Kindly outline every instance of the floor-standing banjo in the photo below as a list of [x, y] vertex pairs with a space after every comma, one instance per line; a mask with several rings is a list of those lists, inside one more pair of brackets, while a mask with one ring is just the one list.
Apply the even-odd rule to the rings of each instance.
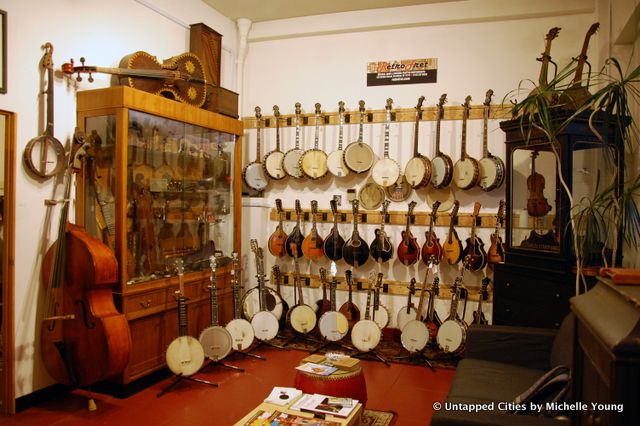
[[324, 256], [324, 240], [319, 234], [317, 228], [317, 222], [318, 204], [316, 200], [312, 200], [311, 203], [312, 225], [310, 232], [304, 239], [301, 246], [304, 257], [312, 261], [316, 261], [322, 259]]
[[225, 358], [232, 350], [232, 337], [228, 330], [224, 327], [219, 325], [218, 315], [217, 288], [216, 268], [217, 262], [215, 257], [211, 256], [209, 260], [211, 271], [210, 297], [211, 313], [211, 326], [203, 330], [199, 336], [199, 340], [203, 348], [205, 355], [210, 359], [214, 361], [219, 361]]
[[446, 101], [447, 94], [442, 94], [437, 105], [435, 155], [431, 162], [432, 168], [431, 183], [434, 188], [438, 189], [446, 187], [450, 184], [453, 172], [453, 162], [449, 156], [440, 151], [441, 120], [444, 118], [444, 108], [443, 106]]
[[383, 330], [389, 323], [390, 319], [390, 315], [388, 310], [381, 302], [380, 298], [380, 294], [383, 284], [383, 273], [378, 273], [374, 293], [374, 299], [372, 311], [372, 318]]
[[408, 287], [408, 296], [407, 305], [403, 307], [398, 311], [396, 319], [397, 321], [397, 327], [399, 330], [403, 330], [404, 326], [410, 321], [416, 318], [417, 310], [412, 301], [412, 297], [415, 293], [415, 287], [416, 279], [412, 278]]
[[327, 166], [330, 173], [337, 177], [343, 177], [349, 174], [349, 170], [346, 166], [344, 162], [343, 137], [344, 113], [345, 110], [343, 101], [339, 101], [339, 125], [338, 148], [330, 154], [327, 159]]
[[[264, 264], [262, 248], [258, 247], [255, 252], [259, 269], [257, 269], [258, 289], [258, 293], [260, 300], [260, 310], [253, 315], [251, 319], [251, 324], [254, 330], [255, 337], [259, 340], [266, 341], [273, 339], [277, 335], [279, 328], [278, 315], [274, 312], [267, 309], [267, 291], [265, 284]], [[282, 304], [277, 302], [278, 313], [282, 316]], [[270, 293], [271, 296], [275, 295]], [[254, 243], [257, 245], [257, 241]]]
[[320, 128], [321, 116], [321, 107], [320, 103], [315, 103], [315, 127], [314, 148], [306, 151], [304, 153], [300, 159], [300, 168], [305, 176], [310, 179], [315, 180], [322, 178], [328, 173], [327, 162], [327, 153], [319, 149]]
[[324, 242], [324, 253], [326, 257], [333, 261], [336, 261], [343, 258], [343, 249], [345, 242], [342, 236], [340, 235], [338, 227], [338, 217], [337, 204], [335, 199], [331, 199], [330, 202], [331, 209], [333, 217], [333, 227]]
[[385, 109], [386, 109], [385, 131], [384, 138], [384, 151], [383, 158], [378, 160], [373, 166], [371, 175], [375, 183], [383, 187], [387, 187], [393, 185], [398, 180], [400, 173], [400, 168], [397, 162], [389, 157], [389, 139], [391, 116], [391, 112], [393, 100], [388, 97]]
[[465, 269], [464, 265], [460, 270], [460, 274], [455, 279], [452, 290], [452, 296], [449, 317], [443, 322], [438, 331], [437, 338], [438, 345], [442, 351], [449, 353], [459, 353], [463, 350], [466, 338], [466, 332], [467, 326], [465, 322], [459, 318], [457, 311], [460, 298], [460, 289]]
[[394, 249], [384, 229], [384, 226], [388, 219], [388, 207], [390, 203], [387, 199], [383, 203], [381, 217], [381, 224], [380, 228], [375, 230], [375, 237], [370, 246], [370, 254], [373, 260], [379, 263], [388, 262], [393, 255]]
[[233, 339], [233, 349], [236, 350], [241, 351], [250, 347], [254, 340], [254, 331], [251, 323], [242, 317], [241, 299], [239, 285], [239, 264], [237, 252], [232, 252], [232, 261], [233, 265], [232, 274], [233, 298], [234, 302], [234, 318], [226, 326], [226, 328], [230, 333]]
[[353, 283], [351, 270], [345, 270], [345, 278], [348, 288], [348, 300], [344, 303], [342, 305], [339, 310], [348, 320], [350, 330], [360, 319], [360, 311], [357, 305], [353, 302], [352, 297], [352, 289]]
[[291, 249], [294, 253], [294, 285], [298, 292], [298, 297], [297, 304], [289, 310], [289, 322], [295, 331], [302, 334], [307, 334], [315, 328], [317, 321], [315, 311], [308, 305], [304, 303], [304, 300], [300, 275], [297, 251], [297, 247], [292, 244]]
[[298, 101], [295, 105], [295, 125], [296, 129], [295, 142], [295, 147], [286, 152], [283, 159], [283, 170], [290, 176], [296, 178], [303, 178], [304, 176], [300, 167], [300, 159], [304, 152], [300, 147], [300, 123], [301, 105]]
[[428, 265], [432, 262], [437, 265], [442, 258], [443, 253], [443, 249], [435, 232], [434, 228], [437, 218], [437, 212], [440, 205], [440, 201], [435, 201], [432, 206], [432, 211], [430, 219], [429, 230], [425, 234], [426, 241], [422, 247], [421, 253], [423, 262]]
[[182, 259], [176, 260], [176, 268], [179, 280], [179, 290], [175, 292], [178, 305], [179, 336], [172, 341], [168, 347], [166, 353], [166, 361], [167, 365], [172, 372], [179, 376], [190, 376], [196, 373], [203, 365], [205, 356], [203, 348], [200, 342], [195, 338], [188, 335], [187, 314], [186, 300], [184, 290], [184, 265]]
[[255, 109], [257, 121], [256, 152], [256, 160], [245, 166], [242, 173], [245, 184], [250, 188], [256, 191], [263, 191], [266, 187], [268, 183], [268, 178], [263, 168], [261, 153], [261, 132], [262, 116], [260, 107], [256, 107]]
[[284, 232], [283, 221], [283, 214], [282, 203], [281, 199], [276, 199], [275, 202], [278, 215], [278, 225], [276, 229], [269, 238], [268, 243], [268, 247], [269, 251], [273, 256], [278, 257], [282, 257], [286, 255], [285, 245], [288, 235]]
[[352, 266], [356, 267], [364, 265], [368, 260], [370, 251], [367, 243], [359, 234], [357, 226], [358, 224], [359, 208], [359, 204], [358, 200], [352, 200], [353, 216], [353, 231], [351, 237], [348, 239], [343, 248], [343, 257], [346, 263]]
[[269, 178], [276, 180], [282, 180], [286, 175], [283, 166], [284, 153], [280, 149], [280, 114], [278, 105], [274, 105], [273, 108], [276, 125], [276, 148], [265, 156], [263, 164], [265, 171]]
[[486, 93], [486, 98], [484, 103], [483, 124], [483, 158], [478, 161], [479, 171], [479, 185], [483, 191], [491, 191], [501, 186], [504, 180], [505, 174], [505, 166], [502, 159], [491, 154], [488, 149], [488, 121], [490, 113], [490, 108], [491, 98], [493, 94], [493, 90], [489, 89]]
[[[425, 277], [422, 285], [418, 308], [414, 313], [413, 318], [407, 321], [403, 328], [402, 327], [401, 340], [402, 346], [411, 353], [417, 352], [423, 350], [429, 342], [430, 335], [428, 327], [421, 319], [421, 314], [423, 310], [427, 278], [433, 265], [432, 264], [425, 273]], [[438, 280], [437, 276], [434, 280]]]
[[357, 141], [351, 143], [344, 149], [344, 162], [348, 169], [358, 174], [366, 172], [372, 167], [375, 159], [375, 155], [370, 145], [363, 142], [363, 131], [365, 111], [365, 102], [361, 99], [359, 102], [359, 129]]
[[453, 173], [453, 182], [459, 189], [467, 190], [473, 187], [478, 183], [479, 171], [478, 162], [467, 154], [466, 148], [467, 144], [467, 121], [469, 116], [471, 96], [467, 96], [463, 105], [461, 143], [461, 158], [454, 164]]
[[250, 244], [251, 250], [255, 256], [256, 276], [258, 281], [258, 285], [247, 292], [242, 299], [242, 306], [244, 318], [252, 322], [255, 315], [262, 311], [270, 311], [278, 320], [282, 315], [282, 305], [280, 296], [272, 289], [265, 286], [264, 281], [265, 274], [264, 269], [264, 261], [262, 249], [258, 247], [257, 239], [251, 239]]
[[374, 349], [379, 343], [381, 339], [381, 330], [378, 324], [374, 321], [370, 319], [371, 297], [374, 276], [372, 271], [369, 280], [369, 285], [367, 295], [367, 299], [364, 319], [359, 320], [353, 327], [351, 333], [351, 340], [353, 345], [361, 352], [367, 352]]
[[336, 294], [337, 280], [334, 273], [330, 287], [330, 310], [321, 315], [319, 322], [319, 329], [322, 336], [329, 341], [337, 341], [342, 339], [348, 334], [349, 328], [349, 322], [345, 315], [337, 310], [336, 303]]
[[405, 167], [404, 175], [409, 185], [414, 188], [419, 188], [427, 185], [431, 181], [432, 168], [430, 160], [426, 157], [419, 153], [418, 145], [419, 137], [419, 123], [422, 118], [422, 107], [425, 97], [421, 96], [416, 107], [416, 115], [414, 137], [414, 155], [407, 163]]

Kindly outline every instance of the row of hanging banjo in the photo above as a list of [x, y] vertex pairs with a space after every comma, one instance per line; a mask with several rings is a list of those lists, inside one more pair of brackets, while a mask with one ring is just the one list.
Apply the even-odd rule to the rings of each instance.
[[276, 126], [276, 147], [262, 158], [261, 143], [262, 116], [260, 107], [255, 107], [257, 124], [256, 149], [256, 160], [243, 167], [243, 179], [247, 186], [256, 191], [264, 191], [270, 180], [280, 180], [286, 177], [316, 180], [331, 174], [337, 177], [344, 177], [351, 173], [362, 174], [370, 171], [371, 179], [379, 187], [404, 186], [408, 191], [431, 185], [435, 189], [447, 188], [452, 183], [463, 191], [478, 187], [485, 191], [491, 191], [501, 186], [505, 176], [504, 161], [488, 151], [488, 121], [491, 111], [491, 99], [494, 91], [489, 89], [483, 104], [483, 159], [477, 160], [466, 153], [467, 121], [469, 117], [471, 96], [467, 96], [463, 105], [460, 159], [453, 163], [452, 158], [440, 150], [440, 123], [444, 116], [445, 93], [441, 96], [437, 106], [436, 121], [435, 156], [431, 159], [419, 152], [419, 124], [422, 119], [422, 107], [425, 97], [421, 95], [415, 108], [415, 124], [413, 157], [406, 164], [403, 171], [397, 161], [389, 157], [389, 130], [392, 119], [392, 98], [387, 99], [385, 111], [384, 151], [382, 158], [377, 158], [370, 144], [364, 142], [365, 102], [359, 101], [359, 124], [358, 139], [343, 147], [344, 102], [339, 101], [339, 132], [337, 149], [328, 154], [319, 148], [319, 138], [321, 118], [321, 104], [315, 103], [315, 135], [313, 148], [303, 150], [300, 145], [300, 129], [301, 103], [295, 104], [295, 147], [283, 153], [280, 146], [280, 114], [278, 106], [273, 106]]

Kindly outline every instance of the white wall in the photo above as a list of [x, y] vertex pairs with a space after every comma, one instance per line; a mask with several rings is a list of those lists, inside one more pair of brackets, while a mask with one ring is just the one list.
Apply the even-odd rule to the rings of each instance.
[[[53, 58], [56, 69], [70, 58], [86, 57], [88, 65], [117, 66], [122, 57], [137, 50], [147, 51], [161, 59], [189, 51], [189, 24], [203, 22], [223, 35], [223, 65], [222, 85], [234, 89], [236, 43], [235, 23], [198, 0], [122, 0], [100, 1], [96, 0], [16, 1], [0, 0], [0, 9], [6, 10], [8, 18], [8, 93], [0, 96], [0, 109], [17, 112], [17, 155], [19, 159], [26, 143], [41, 133], [43, 126], [44, 99], [40, 100], [38, 89], [42, 76], [38, 66], [43, 53], [41, 46], [48, 41], [54, 45]], [[47, 222], [48, 212], [43, 200], [54, 197], [53, 180], [42, 183], [35, 181], [26, 174], [23, 167], [18, 165], [16, 180], [16, 269], [15, 284], [16, 398], [52, 384], [41, 363], [37, 344], [41, 310], [39, 306], [43, 293], [39, 276], [42, 254], [51, 242], [48, 236], [54, 236], [57, 229], [58, 209], [54, 209], [52, 217]], [[56, 74], [55, 83], [55, 135], [63, 144], [71, 137], [75, 124], [75, 91], [109, 86], [109, 76], [96, 74], [93, 85], [85, 80], [78, 85]]]

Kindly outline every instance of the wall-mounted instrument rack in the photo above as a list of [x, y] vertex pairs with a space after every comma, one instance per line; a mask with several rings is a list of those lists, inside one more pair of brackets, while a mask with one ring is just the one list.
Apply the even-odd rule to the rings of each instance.
[[[391, 122], [416, 122], [416, 108], [398, 108], [391, 112]], [[511, 119], [511, 105], [497, 105], [491, 105], [490, 119]], [[367, 124], [385, 123], [386, 117], [386, 109], [367, 110], [365, 120]], [[460, 106], [444, 106], [444, 120], [462, 120], [464, 108]], [[321, 119], [325, 125], [339, 125], [339, 112], [322, 112]], [[470, 107], [468, 119], [483, 119], [485, 105], [475, 105]], [[424, 107], [421, 121], [437, 121], [437, 107]], [[359, 120], [359, 111], [345, 111], [344, 116], [344, 124], [357, 124]], [[280, 127], [295, 127], [295, 114], [280, 115]], [[300, 126], [315, 126], [315, 113], [301, 114]], [[244, 130], [257, 128], [257, 121], [255, 117], [243, 117]], [[275, 127], [275, 116], [262, 115], [263, 126], [267, 128]]]

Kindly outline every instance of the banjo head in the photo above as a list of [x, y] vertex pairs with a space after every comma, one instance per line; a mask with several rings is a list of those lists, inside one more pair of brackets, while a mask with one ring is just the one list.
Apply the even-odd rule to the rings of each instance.
[[243, 178], [245, 183], [248, 187], [257, 191], [261, 191], [265, 189], [268, 182], [268, 178], [264, 172], [262, 164], [258, 162], [254, 162], [247, 165], [243, 171]]
[[429, 330], [425, 323], [415, 319], [410, 321], [403, 327], [401, 337], [401, 342], [404, 348], [411, 352], [421, 351], [427, 344], [429, 340]]
[[305, 176], [299, 166], [300, 160], [304, 152], [298, 148], [293, 148], [285, 153], [282, 165], [285, 172], [288, 175], [295, 178], [302, 178]]
[[251, 322], [254, 332], [256, 338], [260, 340], [270, 340], [276, 337], [279, 330], [279, 325], [278, 318], [272, 313], [268, 311], [262, 311], [255, 314], [252, 319]]
[[343, 177], [349, 175], [350, 171], [344, 162], [344, 150], [336, 150], [331, 153], [327, 158], [327, 168], [331, 174], [337, 177]]
[[392, 185], [396, 183], [400, 175], [400, 168], [395, 160], [388, 158], [383, 158], [375, 163], [372, 170], [371, 175], [375, 183], [383, 187], [387, 187]]
[[377, 184], [371, 180], [364, 185], [360, 190], [358, 196], [360, 203], [364, 209], [369, 210], [375, 210], [379, 208], [382, 204], [385, 198], [385, 193], [384, 189]]
[[280, 180], [284, 178], [286, 174], [283, 168], [283, 164], [284, 154], [280, 151], [273, 151], [266, 155], [263, 161], [263, 164], [265, 171], [269, 178], [276, 180]]
[[254, 337], [254, 331], [251, 323], [243, 319], [233, 319], [224, 327], [228, 330], [232, 337], [232, 346], [234, 350], [243, 350], [248, 348], [253, 343]]
[[190, 336], [180, 336], [172, 341], [166, 351], [166, 359], [167, 365], [172, 372], [177, 375], [189, 376], [195, 374], [202, 366], [204, 362], [204, 353], [203, 348], [198, 340]]
[[395, 202], [402, 202], [408, 199], [412, 192], [412, 188], [403, 175], [400, 175], [397, 181], [392, 185], [385, 188], [385, 192], [388, 199]]
[[404, 176], [408, 184], [415, 189], [425, 186], [430, 182], [432, 170], [431, 162], [425, 157], [412, 157], [406, 164], [404, 172]]
[[[243, 317], [250, 322], [256, 313], [260, 312], [259, 303], [260, 293], [258, 288], [254, 287], [246, 293], [241, 302], [243, 311]], [[265, 297], [268, 298], [273, 297], [275, 300], [275, 306], [269, 311], [275, 315], [277, 319], [281, 318], [283, 313], [282, 300], [280, 296], [272, 288], [264, 286], [266, 292]]]
[[372, 166], [375, 159], [375, 156], [372, 149], [369, 145], [362, 142], [353, 142], [344, 149], [343, 158], [344, 162], [347, 168], [353, 172], [359, 174], [368, 171]]
[[466, 190], [471, 188], [477, 184], [479, 172], [477, 161], [474, 159], [467, 157], [456, 162], [453, 169], [453, 183], [460, 189]]
[[381, 330], [377, 323], [371, 320], [359, 320], [353, 327], [351, 333], [351, 340], [354, 347], [363, 352], [367, 352], [375, 348], [379, 343], [381, 339]]
[[218, 361], [225, 358], [232, 351], [232, 337], [228, 330], [221, 326], [211, 326], [202, 331], [198, 339], [203, 347], [204, 353], [207, 357], [215, 361]]
[[349, 326], [348, 321], [344, 314], [335, 311], [324, 312], [319, 321], [319, 329], [322, 336], [329, 341], [336, 341], [340, 340], [346, 336], [349, 330]]
[[452, 175], [453, 163], [449, 156], [442, 154], [435, 157], [431, 162], [432, 168], [431, 183], [434, 188], [442, 188], [447, 186], [451, 183]]
[[492, 156], [483, 158], [478, 162], [479, 170], [479, 185], [483, 190], [488, 192], [501, 186], [504, 180], [505, 174], [505, 167], [503, 161], [497, 157]]
[[314, 180], [322, 178], [328, 173], [327, 162], [327, 155], [325, 152], [318, 149], [312, 149], [305, 152], [300, 159], [300, 168], [305, 176]]
[[437, 338], [437, 342], [441, 350], [448, 353], [459, 353], [463, 348], [466, 335], [466, 329], [459, 321], [453, 320], [445, 320], [438, 330]]
[[306, 305], [296, 305], [292, 310], [289, 318], [291, 325], [295, 331], [303, 334], [307, 334], [315, 328], [317, 320], [315, 312], [310, 306]]
[[450, 210], [453, 206], [455, 199], [455, 195], [450, 187], [446, 187], [438, 189], [430, 189], [427, 195], [427, 203], [432, 206], [436, 201], [440, 202], [439, 211], [446, 211]]
[[388, 325], [390, 320], [390, 316], [388, 311], [385, 306], [380, 305], [378, 310], [374, 312], [374, 322], [376, 322], [380, 328], [380, 329], [384, 329]]
[[413, 306], [409, 308], [409, 313], [407, 313], [406, 305], [398, 311], [396, 321], [397, 319], [397, 328], [402, 331], [405, 325], [411, 321], [416, 319], [417, 309]]

